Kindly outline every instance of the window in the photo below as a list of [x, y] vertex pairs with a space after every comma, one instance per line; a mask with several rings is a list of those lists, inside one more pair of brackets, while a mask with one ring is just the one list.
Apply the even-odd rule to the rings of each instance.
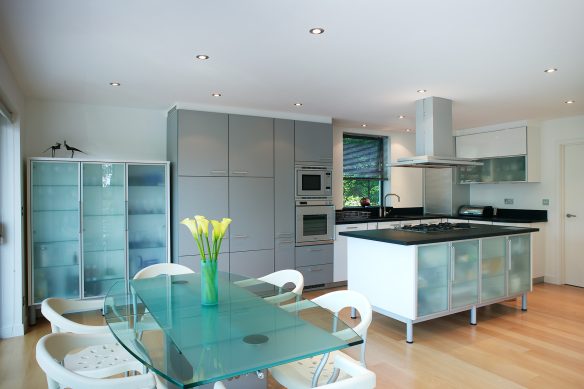
[[383, 195], [383, 182], [387, 180], [385, 167], [387, 158], [385, 150], [387, 149], [387, 137], [350, 134], [343, 134], [343, 195], [345, 207], [360, 206], [360, 199], [367, 196], [370, 200], [371, 206], [380, 206]]

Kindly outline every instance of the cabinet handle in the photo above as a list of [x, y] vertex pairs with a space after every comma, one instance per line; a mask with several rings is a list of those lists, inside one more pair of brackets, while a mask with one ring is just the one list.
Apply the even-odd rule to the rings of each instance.
[[355, 229], [359, 228], [357, 226], [354, 226], [350, 227], [346, 227], [347, 230]]
[[210, 174], [225, 174], [228, 172], [225, 170], [212, 170], [211, 169]]
[[242, 238], [247, 238], [250, 236], [248, 235], [233, 235], [233, 238], [237, 238], [235, 239]]
[[324, 270], [321, 268], [315, 268], [317, 269], [313, 268], [310, 268], [309, 271], [312, 272], [318, 272]]
[[455, 277], [455, 272], [456, 254], [455, 248], [453, 245], [451, 248], [451, 259], [452, 257], [451, 264], [451, 283], [454, 283]]
[[232, 174], [243, 174], [241, 175], [249, 174], [249, 172], [247, 171], [232, 171]]
[[292, 240], [282, 240], [284, 241], [279, 241], [279, 246], [286, 246], [286, 245], [294, 243]]
[[283, 238], [291, 238], [293, 234], [291, 233], [279, 233], [275, 235], [278, 237]]
[[318, 252], [323, 250], [321, 249], [310, 249], [307, 251], [314, 252]]
[[511, 253], [512, 247], [512, 243], [511, 239], [508, 239], [507, 244], [508, 247], [507, 248], [508, 253], [507, 254], [509, 263], [508, 266], [508, 270], [511, 271], [512, 269], [512, 257]]

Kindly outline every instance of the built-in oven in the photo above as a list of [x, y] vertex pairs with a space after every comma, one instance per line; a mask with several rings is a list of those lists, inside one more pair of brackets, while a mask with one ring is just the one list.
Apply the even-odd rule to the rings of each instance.
[[322, 166], [296, 166], [296, 199], [323, 198], [330, 198], [332, 195], [332, 170], [330, 167]]
[[320, 201], [297, 201], [296, 206], [296, 246], [323, 244], [328, 244], [333, 243], [334, 236], [335, 214], [334, 206], [330, 200], [324, 200]]

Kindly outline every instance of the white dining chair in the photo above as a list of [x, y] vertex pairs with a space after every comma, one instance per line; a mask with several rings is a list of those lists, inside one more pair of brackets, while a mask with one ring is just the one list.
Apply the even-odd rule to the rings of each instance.
[[276, 304], [293, 299], [302, 294], [304, 286], [304, 279], [302, 273], [296, 270], [290, 269], [286, 269], [274, 272], [256, 279], [254, 278], [247, 279], [234, 282], [234, 284], [243, 287], [248, 287], [265, 282], [277, 286], [278, 288], [282, 288], [287, 285], [293, 284], [294, 288], [290, 291], [282, 292], [280, 289], [279, 294], [264, 298], [265, 301]]
[[75, 351], [81, 349], [93, 349], [101, 360], [101, 364], [106, 366], [102, 370], [108, 370], [109, 376], [125, 373], [126, 369], [115, 361], [116, 357], [110, 354], [108, 348], [101, 348], [110, 340], [110, 336], [103, 334], [90, 334], [82, 335], [70, 333], [54, 333], [43, 336], [36, 345], [36, 358], [37, 362], [46, 375], [49, 389], [68, 388], [98, 389], [107, 388], [139, 389], [156, 388], [156, 378], [153, 373], [148, 373], [116, 378], [95, 377], [87, 374], [87, 370], [91, 369], [84, 360], [79, 360], [72, 366], [68, 361], [76, 356]]
[[174, 275], [191, 274], [195, 272], [186, 266], [174, 263], [161, 263], [149, 266], [139, 271], [134, 275], [133, 279], [142, 279], [155, 277], [161, 275]]
[[[356, 291], [342, 290], [325, 294], [312, 300], [316, 304], [331, 311], [336, 315], [344, 308], [355, 308], [359, 313], [361, 320], [351, 331], [349, 328], [332, 333], [342, 339], [351, 339], [355, 333], [363, 339], [360, 362], [361, 367], [366, 368], [365, 355], [367, 331], [372, 319], [372, 307], [366, 297]], [[274, 379], [284, 386], [290, 389], [310, 388], [316, 371], [321, 361], [322, 355], [270, 368], [269, 371]], [[335, 360], [340, 356], [355, 364], [359, 365], [359, 363], [347, 355], [339, 351], [330, 352], [328, 360], [320, 375], [319, 381], [332, 384], [336, 377], [337, 382], [349, 379], [347, 372], [339, 374], [335, 367]], [[302, 307], [308, 307], [312, 304], [305, 304], [301, 302], [295, 306]], [[290, 310], [296, 304], [290, 304], [284, 308]]]
[[[97, 334], [102, 334], [104, 342], [98, 346], [94, 345], [78, 351], [75, 355], [65, 359], [65, 368], [74, 369], [79, 363], [83, 362], [84, 368], [79, 374], [96, 378], [104, 378], [112, 375], [119, 371], [144, 371], [144, 366], [121, 346], [114, 337], [111, 331], [107, 325], [90, 325], [76, 322], [63, 315], [70, 313], [97, 310], [103, 308], [103, 300], [72, 300], [57, 298], [48, 298], [41, 303], [41, 313], [51, 324], [52, 333]], [[101, 356], [105, 353], [111, 358], [110, 363], [104, 364]]]

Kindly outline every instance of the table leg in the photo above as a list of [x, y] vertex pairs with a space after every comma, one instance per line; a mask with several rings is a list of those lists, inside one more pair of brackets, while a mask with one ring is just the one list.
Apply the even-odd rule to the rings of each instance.
[[329, 357], [329, 353], [325, 353], [327, 354], [324, 354], [317, 368], [313, 377], [311, 387], [317, 387], [319, 378], [324, 368]]

